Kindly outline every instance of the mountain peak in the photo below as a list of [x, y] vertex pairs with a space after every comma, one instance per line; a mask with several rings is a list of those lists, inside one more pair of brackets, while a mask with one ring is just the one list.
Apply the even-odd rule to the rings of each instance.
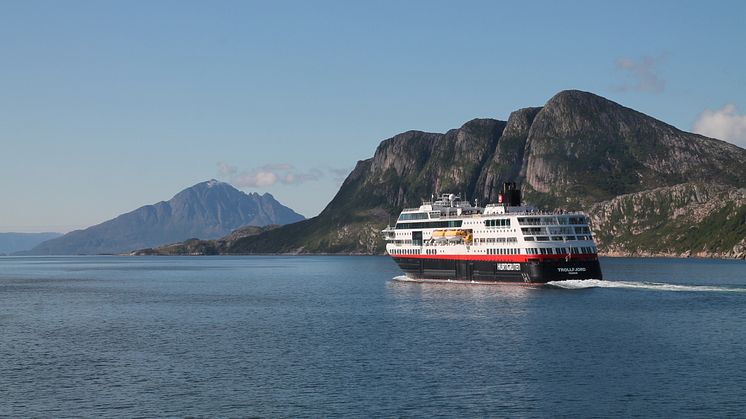
[[236, 189], [228, 183], [218, 180], [213, 178], [209, 180], [198, 183], [187, 188], [185, 190], [197, 188], [197, 189], [201, 188], [205, 188], [209, 189], [219, 187], [228, 187], [232, 189]]
[[214, 179], [210, 179], [210, 180], [206, 182], [206, 186], [210, 188], [221, 184], [224, 183]]
[[550, 98], [546, 103], [559, 102], [568, 102], [566, 101], [585, 102], [597, 101], [600, 102], [613, 102], [608, 99], [604, 97], [591, 92], [584, 91], [575, 89], [569, 89], [567, 90], [563, 90], [557, 93]]
[[237, 228], [249, 225], [258, 226], [273, 224], [286, 224], [301, 221], [304, 217], [273, 199], [255, 193], [247, 194], [224, 182], [213, 179], [193, 185], [179, 192], [170, 200], [144, 206], [100, 224], [41, 243], [29, 252], [33, 254], [89, 254], [118, 253], [176, 242], [195, 237], [203, 239], [212, 239], [220, 237]]

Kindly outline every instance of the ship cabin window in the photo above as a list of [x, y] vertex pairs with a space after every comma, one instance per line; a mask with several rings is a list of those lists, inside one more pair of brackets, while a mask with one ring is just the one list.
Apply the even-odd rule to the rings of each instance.
[[525, 227], [520, 229], [524, 235], [531, 235], [546, 234], [546, 232], [545, 228], [539, 227]]
[[519, 225], [553, 225], [560, 224], [563, 218], [553, 217], [518, 217]]
[[520, 217], [519, 216], [518, 221], [520, 225], [541, 225], [541, 219], [538, 217]]
[[555, 235], [574, 234], [574, 228], [572, 227], [549, 227], [549, 234]]
[[586, 220], [585, 217], [581, 216], [577, 216], [573, 217], [569, 217], [568, 219], [568, 223], [572, 225], [585, 224], [586, 224]]
[[549, 237], [547, 236], [537, 236], [536, 239], [536, 241], [548, 241], [549, 239]]
[[534, 237], [530, 237], [529, 235], [529, 237], [525, 237], [524, 240], [527, 241], [534, 241]]
[[551, 249], [545, 248], [540, 248], [540, 250], [541, 254], [546, 255], [550, 253]]
[[555, 241], [561, 241], [564, 239], [560, 236], [552, 236], [552, 238], [551, 239]]
[[576, 240], [576, 237], [574, 236], [565, 236], [565, 241], [569, 241]]
[[510, 227], [510, 219], [490, 219], [484, 221], [484, 225], [487, 227]]
[[404, 213], [400, 214], [399, 219], [400, 220], [417, 220], [428, 219], [428, 213], [420, 212], [416, 213]]
[[575, 227], [574, 229], [576, 234], [590, 234], [590, 231], [588, 227]]
[[577, 247], [572, 247], [571, 249], [571, 253], [574, 254], [579, 254], [581, 253], [579, 248]]

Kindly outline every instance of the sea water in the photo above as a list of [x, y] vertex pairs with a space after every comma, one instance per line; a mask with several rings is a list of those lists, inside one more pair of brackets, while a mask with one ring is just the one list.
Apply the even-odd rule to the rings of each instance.
[[387, 257], [122, 257], [0, 258], [0, 416], [223, 416], [495, 416], [524, 417], [588, 416], [735, 417], [746, 415], [746, 262], [740, 261], [657, 259], [601, 259], [606, 281], [572, 281], [545, 286], [434, 284], [397, 281], [399, 268]]

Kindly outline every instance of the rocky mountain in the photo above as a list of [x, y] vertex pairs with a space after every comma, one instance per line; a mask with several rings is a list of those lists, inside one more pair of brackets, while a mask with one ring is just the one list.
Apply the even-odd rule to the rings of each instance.
[[46, 241], [33, 248], [28, 254], [43, 255], [87, 254], [105, 254], [120, 253], [179, 241], [194, 237], [205, 239], [218, 238], [241, 226], [263, 226], [273, 224], [290, 224], [305, 218], [279, 203], [271, 194], [244, 193], [226, 183], [210, 180], [185, 189], [174, 196], [171, 200], [141, 207], [135, 210], [84, 230], [73, 231], [61, 237]]
[[379, 232], [386, 224], [394, 221], [401, 208], [415, 206], [433, 193], [451, 191], [482, 203], [495, 201], [498, 188], [503, 181], [514, 180], [522, 186], [527, 201], [540, 207], [588, 211], [594, 222], [593, 229], [600, 242], [600, 251], [612, 254], [652, 254], [743, 257], [745, 219], [743, 195], [746, 184], [746, 150], [722, 141], [686, 132], [646, 115], [596, 95], [580, 91], [564, 91], [555, 95], [542, 107], [521, 109], [512, 113], [506, 122], [490, 119], [476, 119], [443, 134], [408, 131], [383, 141], [371, 159], [359, 161], [334, 198], [318, 217], [235, 241], [226, 253], [308, 252], [381, 253], [384, 245]]
[[10, 232], [6, 233], [0, 233], [0, 255], [5, 254], [9, 254], [30, 249], [42, 242], [63, 235], [60, 233], [47, 232], [43, 233], [19, 233]]
[[685, 183], [621, 196], [592, 205], [589, 211], [599, 247], [608, 255], [712, 257], [746, 258], [746, 188], [735, 188], [717, 184]]

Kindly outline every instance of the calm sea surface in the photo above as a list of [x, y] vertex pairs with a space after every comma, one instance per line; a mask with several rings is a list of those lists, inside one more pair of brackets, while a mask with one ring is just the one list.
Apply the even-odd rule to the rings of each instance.
[[392, 280], [401, 273], [387, 257], [98, 257], [22, 258], [0, 257], [0, 416], [267, 416], [490, 416], [535, 417], [577, 416], [746, 417], [746, 262], [738, 261], [651, 259], [602, 259], [606, 281], [548, 287], [419, 284]]

